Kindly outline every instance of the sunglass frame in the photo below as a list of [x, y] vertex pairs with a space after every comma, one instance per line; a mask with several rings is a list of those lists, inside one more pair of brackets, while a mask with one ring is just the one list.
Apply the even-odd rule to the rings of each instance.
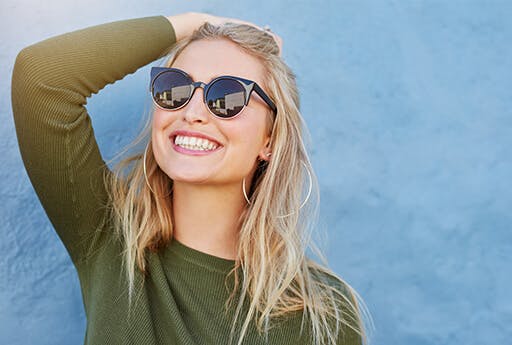
[[[162, 109], [172, 111], [180, 109], [186, 106], [192, 98], [195, 91], [199, 87], [203, 88], [203, 102], [210, 113], [216, 117], [223, 119], [231, 119], [236, 117], [243, 112], [249, 101], [252, 91], [254, 91], [260, 96], [276, 115], [277, 113], [277, 109], [274, 103], [258, 84], [254, 81], [239, 77], [226, 75], [216, 77], [206, 84], [200, 81], [196, 82], [184, 71], [180, 69], [169, 67], [151, 67], [151, 76], [149, 90], [152, 100], [157, 107]], [[224, 80], [226, 79], [234, 80], [241, 84], [245, 90], [245, 98], [244, 105], [239, 112], [232, 116], [224, 117], [214, 113], [207, 104], [206, 96], [207, 97], [210, 87], [220, 80]], [[171, 109], [160, 106], [153, 96], [153, 86], [156, 79], [159, 76], [170, 71], [179, 73], [186, 77], [190, 81], [190, 85], [193, 87], [187, 101], [179, 107]]]

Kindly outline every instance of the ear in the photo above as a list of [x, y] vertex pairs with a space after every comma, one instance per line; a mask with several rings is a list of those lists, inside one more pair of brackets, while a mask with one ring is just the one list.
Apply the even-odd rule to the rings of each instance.
[[271, 156], [270, 140], [270, 136], [265, 139], [265, 144], [260, 151], [258, 155], [259, 159], [265, 161], [269, 161]]

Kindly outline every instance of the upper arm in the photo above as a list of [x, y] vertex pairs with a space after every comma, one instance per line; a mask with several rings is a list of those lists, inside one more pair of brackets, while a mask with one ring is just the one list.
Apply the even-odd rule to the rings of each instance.
[[38, 46], [25, 48], [17, 56], [12, 78], [12, 103], [15, 126], [21, 155], [31, 182], [44, 209], [75, 264], [80, 260], [98, 239], [99, 231], [104, 218], [107, 194], [103, 184], [103, 174], [108, 172], [98, 148], [89, 116], [84, 106], [86, 98], [77, 91], [54, 82], [56, 71], [44, 67], [45, 58]]

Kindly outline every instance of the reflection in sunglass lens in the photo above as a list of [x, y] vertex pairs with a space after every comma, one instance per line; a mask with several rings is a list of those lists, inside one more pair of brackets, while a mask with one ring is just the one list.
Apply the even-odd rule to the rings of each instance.
[[180, 73], [172, 71], [168, 71], [162, 73], [155, 78], [153, 85], [152, 95], [155, 102], [163, 108], [170, 109], [175, 109], [184, 105], [189, 98], [192, 90], [191, 80], [184, 75]]
[[238, 82], [231, 79], [220, 79], [211, 85], [206, 96], [206, 101], [208, 106], [213, 113], [219, 117], [228, 118], [236, 115], [243, 109], [245, 102], [245, 88]]

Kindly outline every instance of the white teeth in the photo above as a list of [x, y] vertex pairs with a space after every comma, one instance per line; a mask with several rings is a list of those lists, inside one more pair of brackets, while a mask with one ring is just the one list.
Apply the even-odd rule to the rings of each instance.
[[217, 148], [216, 144], [206, 139], [202, 138], [183, 136], [179, 135], [175, 137], [175, 144], [181, 147], [191, 150], [205, 151], [209, 150], [213, 150]]

